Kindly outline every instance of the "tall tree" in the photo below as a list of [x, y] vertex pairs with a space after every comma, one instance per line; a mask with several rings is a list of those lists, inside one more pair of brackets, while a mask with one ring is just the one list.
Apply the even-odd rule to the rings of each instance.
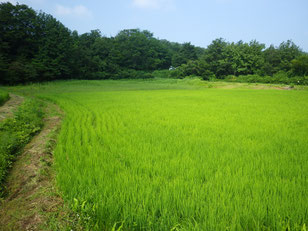
[[8, 83], [25, 82], [31, 80], [31, 76], [34, 72], [31, 66], [30, 61], [36, 53], [38, 49], [38, 42], [40, 35], [39, 23], [37, 19], [35, 11], [25, 5], [20, 5], [18, 4], [15, 6], [10, 3], [1, 3], [0, 6], [0, 70], [2, 78], [0, 80], [3, 83]]
[[74, 65], [72, 57], [73, 49], [73, 40], [70, 32], [65, 26], [50, 15], [41, 13], [37, 16], [42, 30], [41, 34], [41, 38], [39, 41], [39, 49], [37, 53], [32, 61], [33, 66], [34, 66], [38, 73], [40, 81], [45, 80], [63, 79], [70, 78], [72, 73], [72, 69]]
[[303, 76], [308, 76], [308, 55], [306, 54], [301, 56], [300, 56], [295, 59], [291, 61], [291, 69], [294, 75]]

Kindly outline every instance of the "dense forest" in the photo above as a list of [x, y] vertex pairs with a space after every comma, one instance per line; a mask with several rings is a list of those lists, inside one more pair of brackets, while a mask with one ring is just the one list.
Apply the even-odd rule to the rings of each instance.
[[0, 84], [18, 84], [65, 79], [107, 79], [164, 77], [175, 78], [183, 78], [187, 76], [198, 76], [205, 80], [216, 79], [223, 79], [231, 81], [266, 82], [272, 82], [292, 84], [308, 84], [308, 55], [291, 41], [282, 42], [278, 47], [272, 45], [266, 48], [264, 44], [254, 40], [248, 43], [241, 41], [234, 43], [230, 43], [221, 38], [215, 40], [206, 48], [197, 47], [189, 43], [181, 44], [155, 38], [152, 33], [146, 30], [132, 29], [122, 30], [114, 37], [104, 37], [98, 29], [80, 35], [75, 31], [71, 31], [52, 16], [41, 12], [37, 12], [26, 5], [2, 3], [0, 7]]

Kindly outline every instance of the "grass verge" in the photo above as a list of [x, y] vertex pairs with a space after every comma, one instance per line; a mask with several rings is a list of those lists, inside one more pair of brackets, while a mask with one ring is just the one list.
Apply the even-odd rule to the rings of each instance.
[[55, 105], [47, 103], [44, 108], [44, 125], [39, 133], [33, 137], [29, 143], [21, 150], [23, 150], [17, 158], [6, 179], [5, 195], [0, 201], [0, 231], [39, 230], [49, 231], [63, 230], [82, 230], [82, 220], [70, 209], [68, 205], [64, 203], [60, 194], [55, 186], [55, 170], [53, 167], [53, 150], [55, 146], [61, 123], [62, 113], [59, 108]]
[[1, 106], [10, 98], [8, 93], [6, 92], [0, 91], [0, 106]]
[[43, 124], [42, 118], [43, 118], [42, 104], [35, 100], [29, 99], [24, 102], [17, 110], [12, 118], [8, 118], [3, 121], [0, 125], [0, 195], [3, 194], [3, 190], [4, 188], [3, 183], [8, 172], [8, 170], [12, 165], [12, 163], [16, 157], [16, 156], [24, 146], [24, 145], [28, 143], [33, 136], [42, 128]]

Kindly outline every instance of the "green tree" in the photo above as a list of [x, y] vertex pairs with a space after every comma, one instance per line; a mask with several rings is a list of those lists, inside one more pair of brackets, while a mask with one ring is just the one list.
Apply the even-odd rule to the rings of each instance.
[[36, 12], [32, 9], [25, 5], [20, 5], [18, 4], [15, 6], [8, 2], [8, 3], [0, 3], [0, 68], [1, 76], [0, 83], [9, 83], [11, 84], [21, 82], [26, 82], [32, 80], [35, 72], [31, 66], [31, 58], [33, 58], [38, 49], [38, 43], [40, 36], [40, 32], [39, 23], [36, 16]]
[[165, 68], [169, 67], [170, 63], [168, 56], [168, 52], [162, 44], [158, 40], [153, 37], [153, 34], [148, 31], [141, 31], [138, 29], [131, 29], [129, 30], [124, 30], [118, 33], [114, 40], [113, 54], [111, 55], [115, 56], [113, 59], [117, 64], [123, 68], [133, 69], [138, 70], [152, 70]]
[[266, 47], [264, 46], [266, 45], [258, 43], [255, 39], [248, 44], [241, 41], [240, 41], [235, 44], [233, 43], [228, 46], [227, 49], [230, 52], [226, 52], [230, 55], [228, 55], [229, 64], [233, 67], [229, 69], [231, 70], [232, 69], [233, 74], [237, 76], [240, 75], [246, 75], [253, 74], [257, 73], [262, 66], [264, 62], [264, 60], [262, 54], [262, 50]]
[[40, 25], [43, 29], [41, 33], [41, 38], [39, 41], [39, 49], [32, 61], [33, 66], [34, 66], [38, 73], [39, 79], [37, 80], [42, 81], [58, 79], [64, 79], [71, 78], [72, 70], [74, 65], [72, 57], [73, 49], [73, 40], [70, 32], [65, 26], [50, 15], [43, 13], [38, 14], [38, 18]]
[[174, 53], [172, 59], [172, 65], [176, 67], [186, 63], [191, 60], [195, 60], [198, 58], [197, 53], [198, 51], [200, 54], [200, 50], [199, 50], [194, 46], [190, 44], [192, 43], [186, 43], [182, 44], [174, 44], [179, 46]]
[[229, 61], [228, 60], [228, 53], [227, 48], [228, 44], [223, 38], [219, 38], [212, 41], [212, 42], [208, 47], [205, 52], [204, 56], [201, 58], [209, 65], [208, 67], [210, 72], [215, 74], [216, 77], [221, 78], [231, 73], [232, 73], [232, 66], [231, 66]]
[[291, 40], [286, 41], [288, 42], [283, 42], [278, 46], [280, 47], [276, 48], [272, 45], [263, 52], [264, 60], [264, 64], [261, 69], [262, 69], [262, 73], [265, 75], [269, 75], [271, 76], [280, 71], [289, 72], [291, 69], [291, 61], [302, 54], [302, 52], [298, 46], [294, 44]]
[[278, 49], [280, 53], [281, 61], [279, 65], [280, 70], [286, 71], [286, 72], [290, 70], [291, 68], [291, 61], [302, 54], [302, 53], [299, 47], [290, 40], [286, 41], [288, 42], [283, 42], [280, 44]]
[[303, 76], [308, 76], [308, 55], [303, 55], [291, 61], [291, 69], [294, 75]]

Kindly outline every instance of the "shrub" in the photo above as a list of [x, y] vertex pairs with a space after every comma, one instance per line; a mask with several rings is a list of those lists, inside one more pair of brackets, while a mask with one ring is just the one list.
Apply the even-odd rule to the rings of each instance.
[[89, 78], [89, 79], [100, 80], [104, 79], [108, 79], [110, 78], [110, 74], [109, 74], [106, 72], [94, 72], [96, 73], [92, 73], [90, 77]]
[[237, 81], [237, 77], [234, 75], [229, 75], [225, 77], [225, 81], [232, 82], [236, 82]]
[[262, 83], [273, 83], [273, 78], [270, 76], [263, 76], [262, 79]]
[[290, 79], [287, 73], [283, 71], [280, 71], [276, 73], [273, 76], [273, 82], [276, 83], [284, 84], [288, 84], [290, 83]]
[[244, 83], [242, 82], [254, 83], [258, 82], [258, 79], [260, 82], [260, 79], [258, 75], [241, 75], [237, 77], [237, 82], [241, 82]]
[[168, 70], [155, 70], [152, 74], [153, 77], [156, 78], [170, 78], [169, 73], [170, 75], [170, 71]]
[[204, 70], [201, 74], [203, 80], [211, 80], [216, 79], [216, 75], [212, 72], [208, 70]]
[[201, 77], [196, 75], [189, 75], [184, 78], [186, 80], [190, 80], [201, 79]]
[[181, 69], [182, 68], [176, 68], [178, 69], [170, 70], [169, 73], [169, 77], [171, 78], [182, 79], [186, 76], [185, 75]]
[[121, 70], [116, 74], [113, 77], [113, 79], [146, 79], [153, 78], [152, 74], [148, 72], [135, 70], [133, 69], [124, 69], [122, 70]]
[[308, 76], [293, 76], [295, 77], [291, 77], [289, 80], [290, 84], [299, 85], [308, 85]]
[[249, 75], [241, 75], [237, 77], [233, 75], [231, 75], [227, 76], [224, 80], [230, 82], [239, 82], [246, 83], [244, 82], [253, 83], [272, 83], [283, 84], [304, 85], [308, 85], [308, 76], [296, 76], [290, 77], [289, 73], [281, 71], [279, 72], [278, 72], [272, 76]]

